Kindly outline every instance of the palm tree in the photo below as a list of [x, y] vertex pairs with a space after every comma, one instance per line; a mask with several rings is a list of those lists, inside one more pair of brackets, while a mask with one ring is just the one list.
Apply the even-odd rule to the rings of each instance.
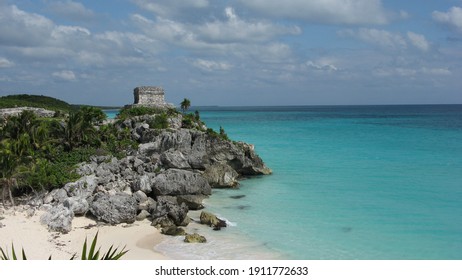
[[84, 106], [80, 109], [79, 113], [83, 115], [84, 121], [93, 124], [97, 124], [103, 121], [107, 118], [106, 114], [100, 109], [95, 107], [88, 106]]
[[191, 103], [189, 99], [185, 98], [184, 99], [180, 104], [181, 110], [182, 108], [182, 110], [184, 114], [186, 110], [187, 111], [191, 105]]
[[106, 118], [105, 114], [99, 109], [92, 107], [82, 107], [79, 111], [70, 113], [65, 122], [58, 125], [53, 124], [53, 130], [54, 134], [61, 135], [65, 149], [70, 151], [79, 146], [86, 145], [98, 146], [101, 144], [98, 138], [98, 134], [94, 126], [96, 124], [102, 121]]
[[11, 203], [14, 207], [14, 200], [12, 194], [12, 189], [18, 187], [18, 178], [25, 168], [33, 159], [38, 142], [43, 136], [44, 131], [38, 132], [38, 122], [34, 113], [30, 111], [24, 111], [18, 116], [14, 116], [7, 119], [5, 124], [0, 128], [0, 184], [3, 189], [2, 196], [3, 202], [5, 199], [5, 192], [8, 192]]
[[0, 142], [0, 172], [1, 176], [0, 183], [3, 189], [2, 194], [2, 200], [4, 204], [5, 198], [5, 192], [9, 192], [8, 193], [10, 200], [12, 206], [14, 206], [14, 200], [12, 194], [12, 189], [17, 187], [17, 181], [16, 177], [18, 173], [17, 170], [20, 165], [21, 161], [21, 157], [16, 154], [16, 149], [20, 146], [9, 139], [5, 139]]

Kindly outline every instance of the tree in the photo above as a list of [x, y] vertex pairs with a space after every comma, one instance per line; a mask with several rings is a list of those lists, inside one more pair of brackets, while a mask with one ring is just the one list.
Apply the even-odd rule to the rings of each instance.
[[79, 113], [83, 115], [83, 118], [85, 122], [93, 124], [97, 124], [102, 122], [103, 121], [107, 118], [106, 114], [100, 109], [95, 107], [88, 106], [84, 106], [80, 108], [80, 112]]
[[0, 182], [0, 186], [2, 186], [2, 198], [3, 204], [5, 199], [5, 192], [9, 192], [8, 193], [10, 200], [12, 206], [14, 206], [14, 200], [12, 194], [12, 189], [17, 187], [17, 179], [16, 177], [18, 173], [17, 171], [21, 163], [21, 159], [16, 153], [17, 144], [16, 141], [12, 141], [9, 139], [5, 139], [0, 142], [0, 171], [1, 177]]
[[62, 136], [65, 149], [68, 151], [72, 151], [76, 147], [85, 145], [98, 146], [100, 143], [98, 135], [94, 125], [104, 120], [105, 116], [103, 112], [99, 109], [91, 107], [83, 107], [77, 112], [71, 112], [66, 120], [64, 124], [61, 125], [60, 132]]
[[184, 99], [180, 104], [181, 110], [182, 108], [182, 110], [184, 114], [186, 110], [187, 111], [191, 105], [191, 103], [189, 99], [185, 98]]

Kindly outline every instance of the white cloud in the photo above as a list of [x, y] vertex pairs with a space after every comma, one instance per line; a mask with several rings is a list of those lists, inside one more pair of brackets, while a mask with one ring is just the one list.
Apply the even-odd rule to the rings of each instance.
[[339, 70], [337, 66], [334, 65], [334, 60], [330, 58], [320, 58], [314, 61], [310, 60], [306, 62], [306, 65], [310, 68], [319, 71], [332, 72], [337, 71]]
[[364, 28], [361, 28], [357, 30], [348, 29], [339, 31], [338, 36], [356, 38], [366, 43], [378, 46], [384, 49], [395, 50], [395, 51], [404, 50], [408, 49], [409, 46], [413, 46], [421, 51], [425, 52], [430, 51], [431, 45], [423, 35], [408, 31], [405, 37], [399, 33], [395, 33], [388, 31], [384, 30]]
[[403, 49], [407, 47], [407, 44], [405, 40], [401, 35], [397, 34], [384, 30], [372, 29], [365, 28], [361, 28], [356, 31], [351, 29], [339, 31], [340, 36], [357, 38], [364, 42], [379, 46], [383, 48], [396, 49]]
[[37, 62], [45, 64], [53, 61], [57, 63], [62, 62], [77, 64], [98, 66], [109, 65], [126, 65], [136, 63], [144, 64], [153, 62], [153, 56], [158, 53], [160, 48], [158, 43], [145, 35], [127, 32], [106, 32], [98, 34], [94, 34], [88, 29], [80, 26], [60, 25], [43, 16], [21, 10], [14, 6], [3, 5], [0, 11], [0, 46], [8, 46], [10, 54], [18, 57], [18, 61], [22, 60], [31, 63]]
[[227, 7], [224, 11], [227, 20], [222, 21], [216, 20], [199, 24], [188, 24], [170, 19], [163, 18], [158, 16], [153, 20], [138, 14], [132, 15], [132, 19], [143, 31], [146, 35], [155, 40], [171, 44], [190, 49], [201, 50], [212, 50], [222, 52], [238, 51], [246, 46], [253, 47], [254, 44], [265, 44], [282, 35], [296, 35], [302, 33], [299, 27], [288, 27], [280, 25], [276, 25], [266, 21], [255, 21], [257, 20], [246, 21], [240, 18], [235, 12], [233, 8]]
[[452, 73], [449, 69], [445, 68], [431, 67], [412, 68], [400, 67], [394, 68], [379, 68], [374, 71], [374, 75], [380, 77], [399, 76], [409, 78], [415, 78], [423, 75], [436, 77], [437, 76], [445, 76], [452, 75]]
[[14, 5], [9, 6], [2, 6], [0, 10], [0, 45], [19, 46], [33, 46], [42, 45], [52, 30], [54, 26], [53, 22], [43, 16], [33, 13], [28, 13], [19, 9]]
[[7, 59], [8, 58], [0, 57], [0, 68], [8, 68], [14, 66], [14, 63]]
[[333, 24], [384, 24], [388, 22], [388, 18], [380, 0], [312, 0], [308, 1], [304, 0], [287, 0], [283, 1], [277, 0], [240, 0], [243, 4], [265, 14], [277, 17], [299, 19], [314, 22]]
[[144, 0], [132, 0], [134, 3], [143, 9], [154, 13], [160, 16], [165, 17], [169, 17], [177, 14], [182, 10], [198, 9], [205, 8], [209, 6], [209, 0], [160, 0], [156, 1]]
[[95, 17], [95, 13], [91, 10], [85, 7], [82, 3], [76, 2], [69, 0], [64, 1], [53, 1], [48, 3], [48, 7], [53, 13], [57, 14], [62, 17], [69, 19], [77, 20], [81, 21], [91, 19]]
[[200, 37], [207, 41], [222, 42], [241, 42], [262, 41], [266, 41], [279, 35], [296, 35], [301, 33], [301, 29], [298, 27], [287, 27], [279, 25], [275, 25], [267, 21], [247, 21], [243, 20], [238, 16], [233, 8], [228, 7], [225, 9], [225, 13], [227, 20], [225, 21], [217, 21], [209, 22], [197, 27], [197, 32]]
[[426, 39], [424, 35], [418, 34], [411, 32], [407, 32], [407, 36], [412, 45], [424, 52], [428, 51], [430, 49], [430, 45], [428, 41]]
[[438, 22], [442, 24], [446, 25], [460, 33], [462, 33], [462, 8], [458, 7], [452, 7], [446, 12], [434, 11], [432, 14], [433, 19]]
[[451, 75], [452, 73], [449, 69], [445, 68], [432, 68], [423, 67], [420, 71], [425, 74], [428, 74], [438, 76], [444, 76]]
[[229, 63], [216, 61], [200, 59], [195, 59], [192, 64], [196, 67], [206, 71], [212, 71], [223, 70], [221, 71], [229, 70], [234, 66], [230, 64]]
[[74, 81], [76, 80], [76, 76], [73, 71], [67, 70], [61, 70], [63, 71], [53, 72], [52, 75], [53, 77], [66, 81]]

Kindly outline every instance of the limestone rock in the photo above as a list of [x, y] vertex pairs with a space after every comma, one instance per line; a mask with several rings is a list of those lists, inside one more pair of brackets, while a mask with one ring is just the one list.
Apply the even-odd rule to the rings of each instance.
[[58, 204], [58, 206], [52, 207], [50, 210], [43, 214], [40, 220], [42, 224], [47, 225], [48, 229], [52, 231], [62, 232], [63, 233], [69, 233], [72, 229], [72, 221], [74, 217], [74, 213], [68, 208], [61, 204]]
[[[146, 201], [142, 202], [140, 202], [138, 206], [138, 210], [145, 210], [151, 213], [157, 207], [157, 203], [153, 198], [149, 197], [148, 197]], [[135, 197], [138, 201], [138, 199], [135, 192], [134, 198]]]
[[162, 165], [169, 168], [184, 169], [190, 169], [191, 167], [188, 162], [188, 161], [185, 157], [181, 151], [175, 150], [169, 150], [161, 154], [160, 158]]
[[209, 196], [201, 195], [180, 195], [176, 197], [179, 204], [184, 203], [188, 206], [189, 210], [199, 210], [204, 208], [203, 204], [202, 203], [204, 199], [208, 197]]
[[200, 220], [201, 224], [209, 225], [210, 226], [214, 228], [214, 230], [218, 230], [222, 228], [222, 227], [226, 227], [227, 225], [225, 221], [220, 219], [216, 217], [216, 215], [210, 213], [205, 211], [202, 211], [200, 216]]
[[207, 241], [205, 237], [200, 235], [196, 233], [192, 233], [194, 234], [187, 234], [185, 237], [184, 242], [187, 243], [206, 243], [206, 241]]
[[47, 110], [43, 108], [27, 107], [18, 107], [14, 108], [10, 108], [0, 109], [0, 118], [6, 118], [10, 116], [16, 116], [20, 115], [23, 111], [29, 111], [33, 112], [36, 116], [40, 117], [45, 118], [53, 117], [55, 115], [55, 111]]
[[85, 198], [79, 197], [71, 197], [66, 199], [63, 203], [64, 206], [71, 210], [74, 214], [75, 215], [84, 215], [89, 209], [89, 204]]
[[151, 216], [151, 215], [148, 211], [144, 210], [140, 210], [142, 211], [137, 215], [136, 219], [137, 221], [141, 221]]
[[211, 186], [218, 188], [236, 188], [239, 184], [237, 180], [239, 174], [235, 170], [228, 165], [224, 163], [216, 163], [206, 168], [203, 175], [208, 181]]
[[176, 236], [182, 236], [186, 235], [186, 233], [184, 229], [180, 227], [174, 226], [169, 226], [171, 227], [166, 227], [161, 229], [161, 233], [165, 235]]
[[187, 195], [185, 194], [194, 195], [211, 195], [211, 188], [206, 179], [199, 174], [191, 171], [175, 169], [168, 169], [168, 170], [160, 174], [154, 178], [152, 187], [155, 195]]
[[160, 216], [162, 217], [153, 218], [151, 225], [152, 226], [154, 226], [158, 228], [165, 228], [173, 226], [175, 226], [175, 225], [171, 219], [167, 216]]
[[90, 210], [93, 215], [98, 219], [111, 224], [128, 223], [133, 223], [136, 219], [137, 207], [137, 203], [136, 199], [132, 196], [124, 193], [116, 193], [115, 195], [111, 195], [104, 193], [97, 193], [94, 198], [90, 206]]
[[143, 175], [138, 177], [135, 181], [133, 188], [136, 191], [141, 191], [145, 193], [146, 194], [150, 194], [152, 191], [152, 181], [155, 176], [155, 174], [145, 174]]
[[88, 198], [92, 196], [97, 186], [97, 179], [95, 175], [87, 175], [89, 176], [84, 176], [82, 177], [78, 180], [74, 182], [67, 183], [61, 190], [66, 192], [66, 196], [72, 197], [75, 196], [84, 198]]
[[143, 191], [139, 190], [133, 193], [133, 195], [137, 201], [137, 202], [141, 204], [146, 202], [148, 199], [148, 197]]
[[155, 226], [161, 223], [165, 225], [166, 224], [170, 224], [166, 220], [166, 218], [170, 220], [173, 225], [183, 225], [188, 213], [188, 208], [185, 203], [178, 204], [178, 203], [175, 197], [165, 196], [158, 196], [157, 199], [157, 204], [156, 208], [152, 210], [151, 214], [153, 218], [153, 225]]
[[66, 190], [64, 188], [62, 189], [57, 189], [53, 190], [50, 194], [52, 194], [51, 197], [52, 197], [51, 200], [52, 201], [61, 203], [68, 198], [68, 194]]

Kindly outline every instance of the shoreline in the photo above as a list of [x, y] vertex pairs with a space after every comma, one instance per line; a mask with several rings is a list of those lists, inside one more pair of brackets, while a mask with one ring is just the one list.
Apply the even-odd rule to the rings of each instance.
[[126, 246], [124, 250], [130, 250], [120, 259], [127, 260], [166, 260], [171, 259], [166, 256], [154, 250], [154, 247], [165, 239], [158, 229], [150, 225], [151, 224], [148, 220], [137, 221], [132, 224], [104, 225], [99, 224], [94, 220], [81, 215], [73, 219], [73, 230], [66, 234], [48, 231], [45, 225], [40, 224], [40, 218], [44, 211], [38, 210], [21, 205], [5, 209], [0, 203], [0, 247], [7, 250], [8, 255], [11, 257], [11, 246], [13, 242], [17, 257], [22, 259], [21, 254], [21, 250], [23, 247], [28, 260], [47, 260], [51, 254], [52, 260], [68, 260], [76, 253], [76, 259], [79, 259], [85, 239], [87, 237], [87, 246], [90, 246], [94, 236], [98, 231], [98, 238], [97, 247], [101, 247], [102, 254], [107, 251], [111, 245], [120, 249]]

